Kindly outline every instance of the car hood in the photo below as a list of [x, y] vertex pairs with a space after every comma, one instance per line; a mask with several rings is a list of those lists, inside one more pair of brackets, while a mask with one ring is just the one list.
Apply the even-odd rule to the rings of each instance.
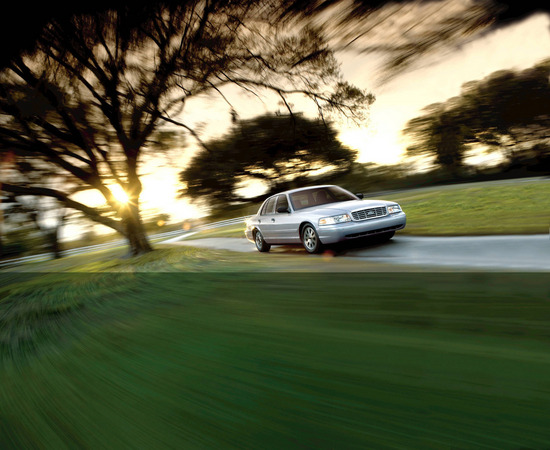
[[380, 200], [354, 200], [328, 204], [325, 206], [320, 206], [307, 208], [297, 211], [299, 213], [317, 214], [321, 216], [330, 216], [362, 209], [382, 206], [386, 206], [396, 202], [391, 202]]

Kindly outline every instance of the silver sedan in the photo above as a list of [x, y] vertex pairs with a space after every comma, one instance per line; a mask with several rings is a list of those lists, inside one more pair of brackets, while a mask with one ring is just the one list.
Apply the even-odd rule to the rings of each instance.
[[391, 239], [396, 231], [404, 228], [406, 224], [406, 216], [397, 203], [383, 200], [363, 200], [362, 194], [355, 195], [340, 187], [331, 185], [325, 185], [297, 189], [286, 191], [268, 198], [262, 205], [257, 214], [247, 220], [245, 234], [248, 240], [254, 243], [260, 252], [269, 252], [271, 245], [288, 244], [302, 244], [309, 253], [319, 253], [325, 245], [377, 234], [383, 240]]

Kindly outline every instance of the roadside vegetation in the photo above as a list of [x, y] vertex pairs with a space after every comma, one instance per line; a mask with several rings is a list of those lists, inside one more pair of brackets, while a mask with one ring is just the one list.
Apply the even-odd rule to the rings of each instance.
[[354, 261], [336, 273], [330, 258], [320, 256], [243, 254], [183, 247], [161, 250], [131, 259], [122, 259], [123, 248], [24, 266], [28, 273], [0, 272], [0, 402], [3, 406], [0, 424], [0, 447], [7, 448], [101, 447], [107, 443], [119, 447], [226, 447], [275, 448], [340, 446], [430, 448], [453, 447], [542, 448], [550, 439], [550, 387], [548, 383], [550, 330], [547, 278], [545, 274], [484, 273], [379, 273], [386, 267]]

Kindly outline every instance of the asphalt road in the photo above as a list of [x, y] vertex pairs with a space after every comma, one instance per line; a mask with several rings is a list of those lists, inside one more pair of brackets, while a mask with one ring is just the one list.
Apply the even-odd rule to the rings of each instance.
[[[352, 244], [333, 248], [337, 257], [352, 257], [370, 261], [412, 266], [506, 270], [531, 271], [550, 271], [550, 235], [439, 237], [397, 236], [385, 244], [374, 244], [366, 242], [356, 242]], [[180, 245], [224, 249], [243, 252], [256, 252], [254, 245], [245, 239], [231, 238], [208, 238], [176, 242]], [[293, 246], [273, 246], [271, 252], [296, 252], [299, 247]]]

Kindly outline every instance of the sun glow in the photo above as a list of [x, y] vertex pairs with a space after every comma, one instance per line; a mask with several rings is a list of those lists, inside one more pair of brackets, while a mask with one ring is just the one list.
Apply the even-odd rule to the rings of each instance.
[[198, 207], [189, 203], [188, 199], [179, 198], [178, 193], [182, 186], [179, 182], [179, 172], [170, 167], [155, 167], [150, 174], [142, 176], [143, 190], [140, 200], [143, 209], [160, 213], [166, 213], [170, 215], [170, 219], [167, 223], [203, 216], [207, 212], [203, 211]]
[[347, 129], [340, 133], [340, 138], [343, 144], [352, 148], [358, 150], [357, 162], [361, 163], [392, 164], [398, 163], [402, 158], [402, 145], [389, 133], [375, 131], [368, 129]]
[[129, 202], [129, 198], [127, 194], [121, 186], [117, 184], [118, 185], [113, 185], [109, 186], [109, 188], [111, 192], [117, 201], [121, 203], [127, 203]]

